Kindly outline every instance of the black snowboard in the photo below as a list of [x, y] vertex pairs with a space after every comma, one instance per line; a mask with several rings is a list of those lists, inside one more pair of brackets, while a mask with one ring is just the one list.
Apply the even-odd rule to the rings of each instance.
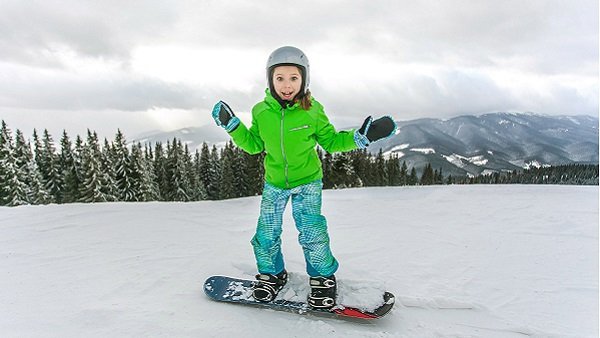
[[208, 297], [216, 301], [235, 303], [256, 306], [302, 314], [327, 315], [344, 318], [352, 318], [370, 320], [380, 318], [384, 316], [393, 308], [395, 300], [394, 295], [388, 292], [382, 293], [382, 305], [373, 311], [368, 311], [352, 307], [341, 305], [337, 305], [331, 309], [315, 309], [310, 307], [306, 302], [292, 301], [276, 298], [274, 301], [266, 303], [257, 301], [251, 296], [253, 287], [256, 281], [222, 276], [212, 276], [207, 279], [204, 284], [204, 291]]

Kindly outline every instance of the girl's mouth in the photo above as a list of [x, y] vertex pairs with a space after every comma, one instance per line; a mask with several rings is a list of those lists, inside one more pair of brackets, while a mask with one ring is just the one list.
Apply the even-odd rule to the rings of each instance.
[[293, 94], [295, 93], [292, 92], [282, 92], [281, 95], [282, 99], [287, 100], [291, 100], [293, 98]]

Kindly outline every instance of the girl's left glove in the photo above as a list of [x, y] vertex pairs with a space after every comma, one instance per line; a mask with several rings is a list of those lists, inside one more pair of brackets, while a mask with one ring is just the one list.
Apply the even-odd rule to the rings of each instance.
[[215, 121], [217, 125], [222, 127], [229, 133], [233, 131], [237, 128], [240, 123], [239, 118], [235, 116], [235, 115], [229, 106], [223, 101], [219, 101], [214, 107], [212, 112], [212, 116]]
[[355, 131], [354, 138], [355, 142], [360, 149], [364, 149], [371, 143], [391, 136], [395, 133], [397, 128], [396, 124], [391, 117], [387, 116], [382, 117], [376, 120], [375, 120], [370, 116], [365, 119], [361, 128]]

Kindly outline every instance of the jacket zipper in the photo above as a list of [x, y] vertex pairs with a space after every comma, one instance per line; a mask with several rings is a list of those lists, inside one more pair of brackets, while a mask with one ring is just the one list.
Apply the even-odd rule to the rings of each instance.
[[284, 174], [285, 178], [286, 188], [289, 188], [288, 171], [288, 164], [285, 152], [284, 145], [284, 124], [285, 110], [283, 107], [281, 110], [281, 125], [280, 123], [281, 129], [280, 127], [281, 133], [281, 149], [283, 157], [284, 163]]

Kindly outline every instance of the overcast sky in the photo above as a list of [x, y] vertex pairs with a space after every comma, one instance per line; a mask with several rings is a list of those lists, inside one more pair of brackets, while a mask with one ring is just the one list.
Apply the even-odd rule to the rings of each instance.
[[62, 129], [83, 136], [87, 127], [111, 138], [119, 127], [129, 139], [148, 130], [168, 130], [211, 123], [210, 110], [218, 99], [226, 101], [248, 123], [250, 108], [264, 97], [266, 60], [271, 51], [283, 45], [293, 45], [303, 50], [311, 62], [311, 88], [314, 97], [322, 103], [331, 119], [339, 127], [359, 125], [367, 114], [389, 114], [399, 121], [427, 117], [441, 118], [498, 111], [534, 112], [544, 114], [584, 114], [598, 116], [598, 0], [531, 0], [321, 1], [242, 0], [180, 1], [147, 0], [131, 1], [54, 1], [2, 0], [0, 4], [0, 116], [10, 127], [31, 135], [33, 128], [48, 129], [57, 140]]

